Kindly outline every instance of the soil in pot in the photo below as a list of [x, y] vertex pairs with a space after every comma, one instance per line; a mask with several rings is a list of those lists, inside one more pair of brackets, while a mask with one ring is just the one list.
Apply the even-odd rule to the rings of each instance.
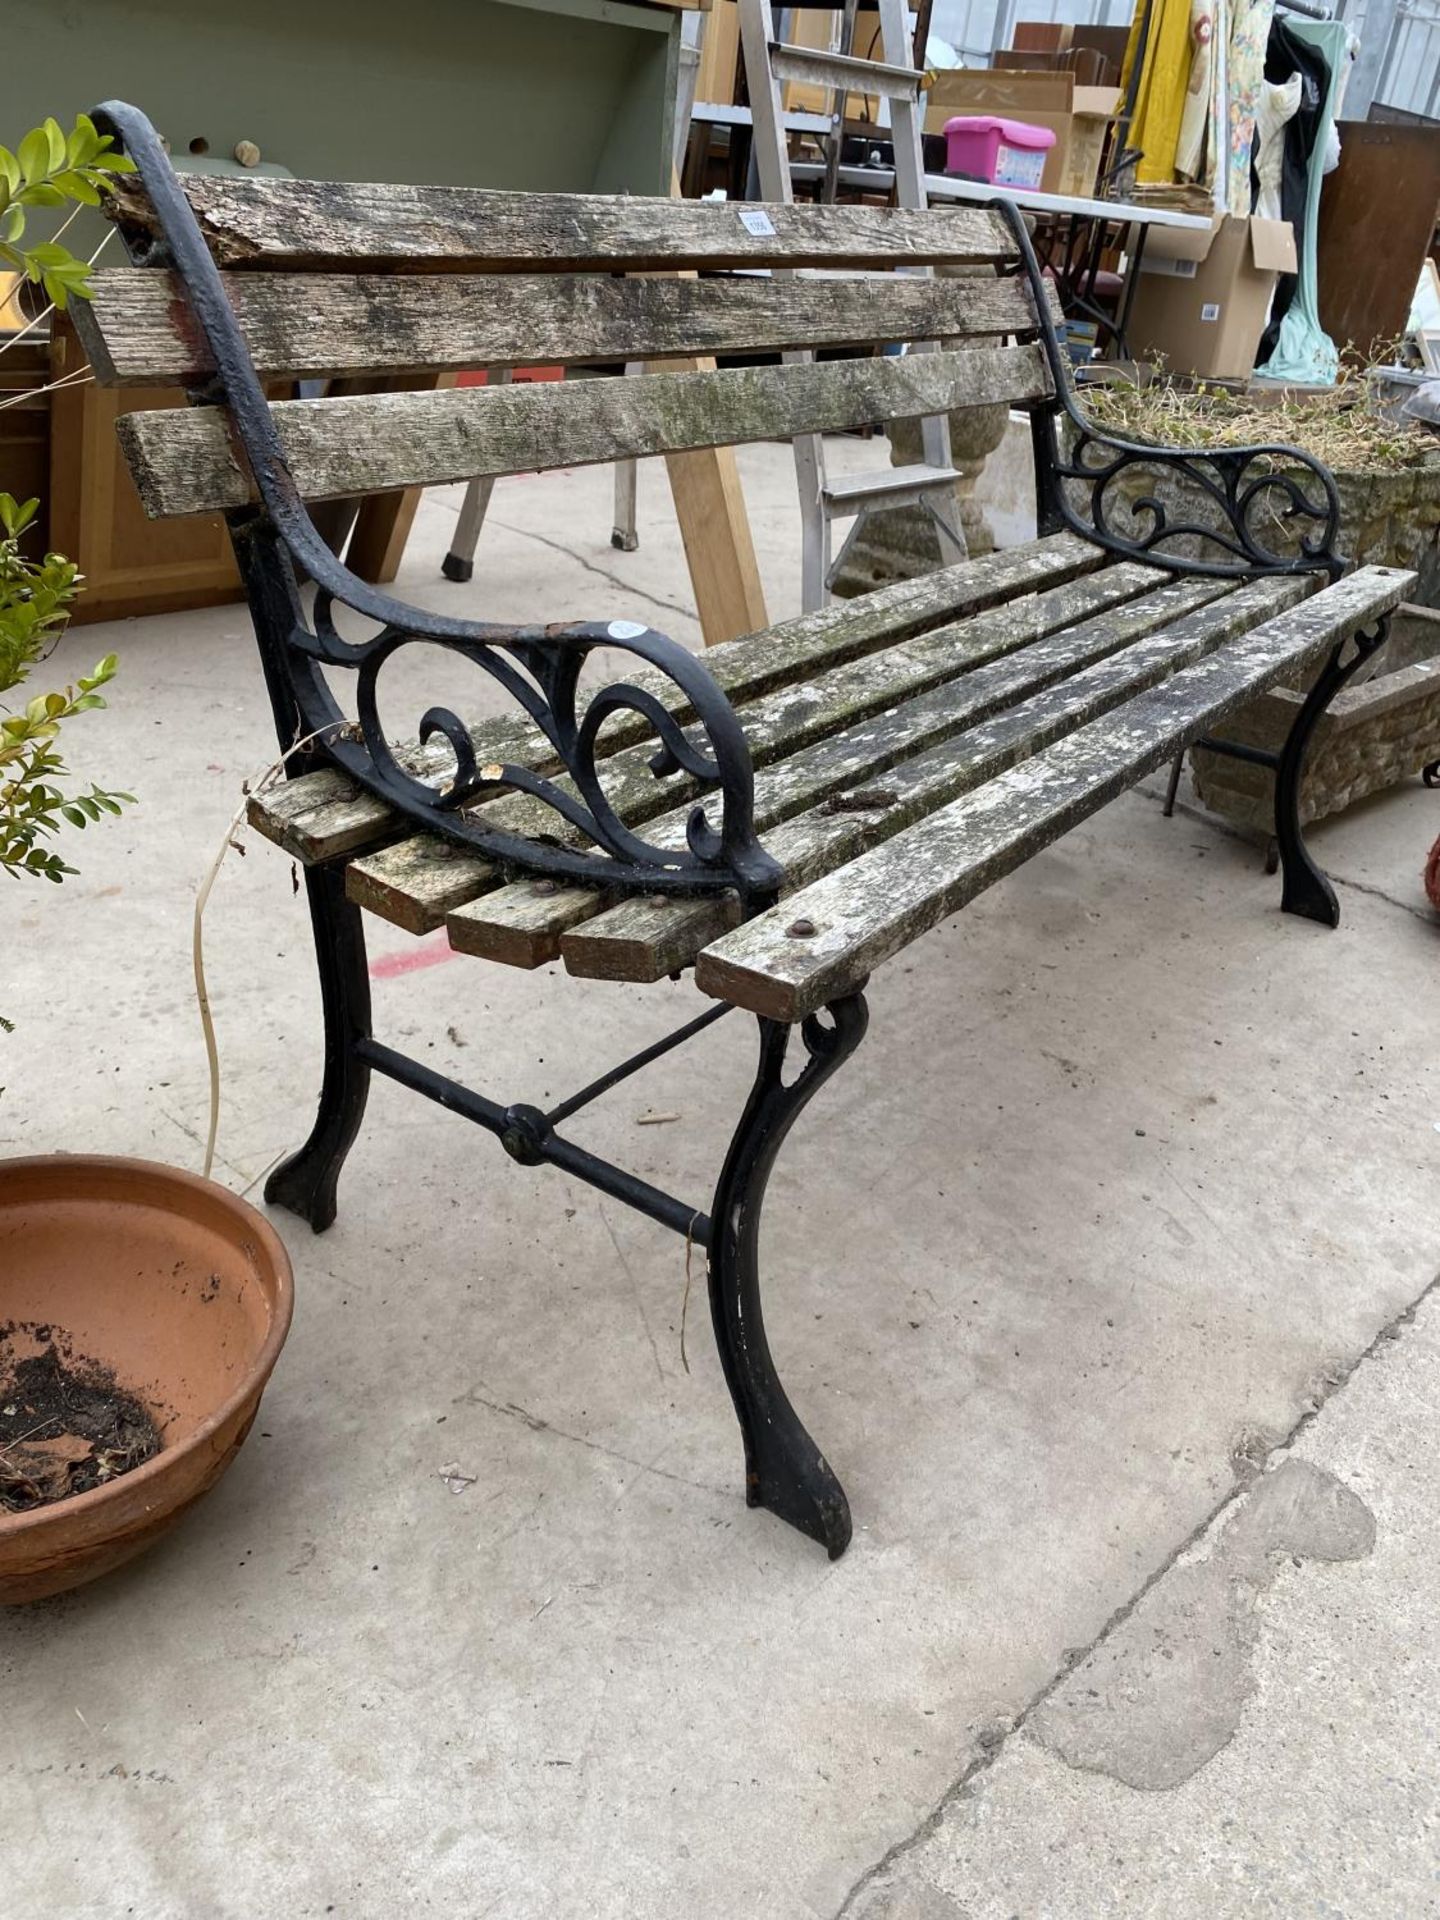
[[[66, 1330], [29, 1323], [0, 1326], [0, 1512], [23, 1513], [95, 1489], [144, 1464], [161, 1450], [162, 1441], [154, 1417], [138, 1398], [122, 1387], [109, 1367], [76, 1352]], [[41, 1342], [40, 1350], [16, 1361], [9, 1349], [17, 1333], [29, 1344]]]

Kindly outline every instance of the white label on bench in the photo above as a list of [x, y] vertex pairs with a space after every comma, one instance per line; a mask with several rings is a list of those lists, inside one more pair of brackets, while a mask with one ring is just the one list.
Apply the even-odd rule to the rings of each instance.
[[768, 214], [762, 208], [747, 208], [739, 210], [739, 221], [751, 235], [758, 237], [775, 237], [776, 230]]
[[638, 638], [648, 631], [645, 625], [631, 621], [618, 620], [608, 623], [607, 632], [611, 638], [620, 641]]

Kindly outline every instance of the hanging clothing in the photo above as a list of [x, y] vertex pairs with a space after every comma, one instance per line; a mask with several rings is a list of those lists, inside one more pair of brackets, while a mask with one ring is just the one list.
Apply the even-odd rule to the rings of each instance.
[[1172, 184], [1175, 175], [1176, 153], [1186, 96], [1190, 62], [1191, 0], [1149, 0], [1148, 7], [1138, 8], [1130, 29], [1121, 83], [1129, 100], [1133, 88], [1133, 102], [1126, 146], [1140, 155], [1135, 177], [1142, 184]]
[[1188, 84], [1183, 106], [1175, 163], [1176, 173], [1199, 184], [1208, 184], [1213, 178], [1215, 147], [1211, 135], [1215, 109], [1214, 88], [1216, 65], [1212, 54], [1215, 29], [1214, 0], [1192, 0], [1190, 23], [1191, 52]]
[[1273, 297], [1269, 321], [1258, 350], [1257, 361], [1264, 363], [1277, 346], [1281, 322], [1293, 299], [1298, 285], [1298, 249], [1304, 223], [1310, 162], [1317, 143], [1321, 105], [1329, 79], [1328, 64], [1318, 49], [1299, 38], [1292, 30], [1293, 22], [1279, 17], [1272, 23], [1265, 64], [1266, 82], [1287, 84], [1297, 78], [1300, 83], [1300, 98], [1295, 112], [1288, 118], [1283, 132], [1279, 190], [1279, 217], [1292, 223], [1297, 239], [1297, 273], [1280, 275]]
[[1303, 76], [1297, 71], [1284, 83], [1263, 80], [1257, 114], [1255, 167], [1258, 183], [1255, 211], [1262, 218], [1276, 220], [1283, 219], [1281, 187], [1285, 150], [1285, 127], [1299, 109], [1303, 86]]
[[1260, 90], [1263, 83], [1269, 32], [1274, 15], [1274, 0], [1234, 0], [1229, 46], [1227, 106], [1229, 158], [1226, 210], [1237, 217], [1248, 217], [1252, 210], [1251, 160]]
[[[1283, 277], [1261, 347], [1262, 362], [1255, 370], [1266, 377], [1322, 386], [1333, 386], [1338, 368], [1338, 351], [1319, 323], [1316, 260], [1320, 192], [1336, 103], [1348, 62], [1348, 31], [1343, 22], [1299, 20], [1274, 24], [1271, 47], [1277, 65], [1289, 64], [1285, 72], [1268, 73], [1273, 59], [1267, 54], [1267, 77], [1282, 79], [1298, 68], [1304, 79], [1300, 109], [1286, 127], [1286, 157], [1281, 180], [1282, 210], [1295, 224], [1299, 270], [1288, 289], [1288, 302], [1282, 309], [1280, 295], [1288, 276]], [[1291, 156], [1291, 134], [1304, 147], [1303, 200], [1298, 219], [1292, 211], [1302, 172]], [[1283, 36], [1276, 52], [1276, 35]]]

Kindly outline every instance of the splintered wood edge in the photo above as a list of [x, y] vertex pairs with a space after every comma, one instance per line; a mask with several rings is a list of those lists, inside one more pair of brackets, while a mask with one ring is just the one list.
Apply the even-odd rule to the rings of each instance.
[[502, 876], [491, 863], [450, 842], [420, 834], [348, 862], [345, 875], [346, 895], [354, 904], [417, 936], [442, 927], [449, 912], [502, 884]]

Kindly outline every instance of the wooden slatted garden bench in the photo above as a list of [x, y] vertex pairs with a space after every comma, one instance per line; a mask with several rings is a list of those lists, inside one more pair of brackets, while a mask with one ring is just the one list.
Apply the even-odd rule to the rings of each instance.
[[[764, 1187], [788, 1128], [863, 1037], [868, 973], [1190, 743], [1258, 757], [1214, 732], [1240, 702], [1318, 659], [1321, 668], [1274, 769], [1284, 908], [1333, 924], [1336, 898], [1302, 843], [1296, 800], [1305, 743], [1327, 702], [1373, 653], [1414, 576], [1380, 567], [1344, 574], [1333, 481], [1292, 450], [1161, 451], [1102, 437], [1077, 411], [1024, 225], [1008, 204], [945, 211], [725, 205], [195, 176], [179, 181], [144, 116], [114, 103], [94, 115], [139, 165], [114, 209], [133, 265], [103, 273], [76, 317], [100, 379], [189, 388], [192, 408], [125, 415], [119, 429], [142, 502], [152, 516], [224, 512], [233, 537], [290, 781], [253, 803], [254, 824], [304, 864], [322, 990], [326, 1054], [318, 1117], [306, 1144], [271, 1176], [266, 1196], [324, 1229], [377, 1070], [478, 1123], [522, 1163], [559, 1165], [705, 1248], [716, 1338], [744, 1437], [747, 1495], [840, 1554], [851, 1535], [845, 1494], [783, 1392], [763, 1332], [756, 1244]], [[513, 626], [418, 611], [356, 578], [317, 536], [306, 501], [914, 417], [999, 399], [1029, 410], [1037, 455], [1038, 539], [694, 655], [638, 621]], [[653, 981], [688, 969], [715, 1006], [547, 1113], [465, 1088], [372, 1035], [362, 909], [490, 960], [604, 980]], [[736, 1007], [758, 1016], [759, 1064], [707, 1210], [683, 1202], [574, 1144], [562, 1123], [608, 1087]], [[852, 347], [841, 359], [519, 386], [267, 400], [265, 382], [541, 362], [598, 363]], [[392, 732], [381, 715], [382, 670], [411, 645], [439, 645], [498, 684], [510, 710], [472, 725], [439, 706]], [[1197, 502], [1183, 520], [1130, 488], [1136, 467], [1158, 469]], [[902, 356], [870, 354], [874, 340], [919, 342]]]

